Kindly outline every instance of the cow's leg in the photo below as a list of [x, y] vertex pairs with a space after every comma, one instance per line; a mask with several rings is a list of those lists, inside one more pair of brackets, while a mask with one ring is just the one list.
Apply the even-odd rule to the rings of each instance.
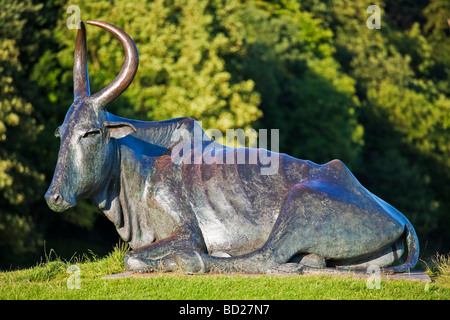
[[345, 260], [335, 261], [331, 261], [326, 264], [341, 269], [362, 270], [366, 270], [367, 268], [372, 266], [385, 267], [399, 260], [403, 255], [405, 250], [404, 245], [405, 238], [406, 237], [402, 236], [391, 246], [379, 252], [374, 253], [374, 254], [363, 259], [351, 260], [347, 261]]
[[186, 251], [176, 254], [176, 263], [183, 269], [190, 273], [207, 272], [233, 272], [260, 273], [288, 262], [294, 255], [302, 253], [313, 253], [324, 258], [339, 259], [349, 259], [361, 256], [367, 256], [389, 246], [403, 234], [405, 226], [391, 217], [363, 190], [353, 190], [342, 185], [321, 183], [307, 183], [296, 185], [291, 191], [267, 241], [263, 247], [253, 252], [240, 256], [225, 258], [210, 256], [203, 252]]
[[185, 250], [191, 250], [206, 251], [206, 247], [201, 234], [198, 229], [194, 228], [186, 227], [180, 229], [169, 237], [155, 242], [149, 245], [132, 250], [125, 255], [124, 262], [127, 270], [142, 272], [159, 271], [174, 271], [178, 268], [172, 253]]
[[363, 259], [334, 261], [327, 261], [322, 257], [312, 254], [305, 255], [297, 259], [293, 259], [287, 263], [279, 265], [267, 270], [266, 273], [318, 273], [339, 273], [348, 274], [350, 271], [354, 273], [367, 273], [367, 270], [372, 267], [377, 267], [383, 270], [382, 268], [398, 261], [404, 252], [404, 237], [400, 237], [393, 245], [386, 249]]
[[319, 192], [307, 186], [297, 185], [291, 191], [267, 241], [263, 247], [253, 252], [244, 255], [232, 257], [218, 257], [207, 255], [206, 253], [197, 251], [187, 251], [176, 253], [175, 258], [179, 267], [189, 273], [218, 272], [228, 273], [229, 272], [261, 273], [269, 269], [288, 262], [289, 259], [297, 253], [303, 252], [307, 252], [310, 241], [309, 235], [303, 231], [307, 231], [307, 219], [304, 219], [304, 205], [299, 205], [311, 202], [309, 198], [313, 197]]

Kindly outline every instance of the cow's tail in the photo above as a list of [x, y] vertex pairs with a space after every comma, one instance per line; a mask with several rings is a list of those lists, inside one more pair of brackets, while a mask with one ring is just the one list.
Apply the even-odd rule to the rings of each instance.
[[405, 262], [401, 265], [383, 268], [382, 271], [384, 273], [389, 273], [387, 274], [395, 273], [406, 272], [414, 268], [414, 267], [418, 261], [419, 257], [419, 243], [418, 238], [414, 229], [410, 222], [406, 220], [405, 230], [406, 236], [406, 243], [407, 247], [408, 255]]

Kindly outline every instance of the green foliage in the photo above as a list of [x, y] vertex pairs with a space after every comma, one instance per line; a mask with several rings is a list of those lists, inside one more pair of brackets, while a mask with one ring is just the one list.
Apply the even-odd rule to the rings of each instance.
[[39, 240], [34, 232], [34, 224], [32, 218], [31, 206], [40, 195], [38, 190], [42, 190], [44, 176], [36, 169], [36, 165], [32, 160], [36, 150], [29, 146], [35, 143], [37, 135], [44, 127], [37, 123], [34, 107], [23, 92], [29, 83], [24, 75], [23, 66], [20, 60], [21, 48], [19, 44], [25, 35], [23, 31], [26, 20], [22, 17], [27, 14], [32, 14], [39, 10], [40, 6], [33, 5], [31, 1], [18, 1], [0, 0], [0, 18], [4, 21], [10, 21], [0, 26], [0, 181], [0, 260], [16, 258], [22, 254], [35, 250]]
[[450, 289], [450, 255], [444, 255], [436, 254], [427, 264], [427, 271], [436, 283], [440, 283], [444, 285]]
[[[443, 87], [448, 88], [448, 77], [442, 85], [443, 77], [435, 72], [442, 58], [433, 54], [434, 48], [432, 38], [426, 38], [418, 23], [412, 24], [407, 21], [396, 21], [401, 26], [411, 25], [410, 29], [402, 32], [394, 28], [382, 18], [380, 30], [363, 28], [368, 15], [365, 10], [371, 2], [335, 1], [327, 1], [328, 14], [317, 1], [308, 4], [309, 8], [326, 22], [335, 34], [336, 51], [335, 55], [347, 74], [356, 81], [357, 94], [361, 102], [361, 106], [358, 110], [358, 119], [364, 127], [364, 147], [362, 151], [360, 165], [355, 169], [355, 173], [368, 188], [395, 206], [412, 220], [419, 234], [419, 239], [442, 241], [449, 238], [448, 219], [450, 190], [447, 185], [450, 178], [450, 129], [449, 125], [450, 101]], [[394, 7], [389, 7], [390, 12], [387, 18], [392, 18]], [[388, 9], [390, 2], [385, 5], [381, 2], [380, 7]], [[428, 242], [423, 240], [422, 245], [426, 247]], [[383, 9], [380, 16], [384, 17]]]
[[355, 111], [359, 103], [355, 95], [354, 80], [341, 72], [339, 64], [332, 56], [334, 50], [331, 30], [322, 27], [319, 19], [314, 18], [309, 12], [303, 12], [295, 2], [283, 2], [272, 5], [266, 2], [262, 8], [251, 2], [244, 4], [237, 2], [221, 7], [219, 0], [216, 4], [217, 29], [224, 31], [234, 45], [231, 53], [227, 55], [227, 63], [237, 79], [249, 78], [255, 81], [255, 90], [261, 94], [261, 108], [264, 116], [258, 125], [263, 128], [280, 128], [280, 151], [321, 163], [326, 162], [334, 158], [340, 158], [351, 165], [356, 160], [362, 143], [363, 129], [357, 121]]
[[[52, 248], [49, 253], [45, 252], [45, 262], [42, 257], [40, 263], [32, 267], [8, 273], [13, 277], [9, 279], [5, 277], [2, 278], [3, 281], [8, 281], [34, 283], [51, 282], [49, 281], [61, 282], [65, 280], [69, 277], [67, 270], [71, 265], [79, 266], [83, 266], [83, 276], [93, 278], [109, 274], [119, 273], [124, 271], [123, 260], [126, 253], [129, 249], [128, 245], [120, 241], [108, 255], [100, 259], [92, 252], [78, 256], [74, 255], [68, 260], [61, 258]], [[4, 277], [8, 272], [2, 274]]]
[[[229, 40], [221, 34], [212, 34], [210, 30], [213, 17], [205, 11], [206, 1], [155, 1], [144, 3], [138, 0], [112, 3], [108, 1], [81, 1], [77, 4], [82, 8], [82, 19], [106, 20], [120, 26], [133, 36], [140, 55], [140, 66], [134, 82], [116, 103], [112, 104], [110, 110], [122, 116], [138, 118], [144, 120], [161, 120], [188, 115], [202, 121], [205, 128], [216, 128], [224, 131], [230, 127], [248, 128], [252, 122], [262, 115], [258, 108], [259, 94], [253, 91], [254, 84], [252, 80], [245, 80], [235, 83], [230, 82], [231, 75], [225, 68], [224, 62], [219, 54], [226, 54], [230, 44]], [[119, 42], [102, 29], [88, 26], [88, 49], [90, 57], [89, 69], [92, 81], [91, 91], [94, 92], [106, 86], [118, 73], [123, 63], [123, 51]], [[62, 48], [59, 52], [47, 52], [35, 70], [35, 76], [41, 85], [46, 85], [58, 92], [60, 86], [71, 87], [73, 44], [75, 31], [69, 32], [66, 26], [66, 18], [63, 14], [53, 35], [59, 42]], [[47, 79], [38, 79], [43, 72], [51, 76]], [[58, 60], [59, 68], [55, 68], [55, 63], [47, 63], [54, 59]], [[50, 99], [57, 99], [52, 91]]]

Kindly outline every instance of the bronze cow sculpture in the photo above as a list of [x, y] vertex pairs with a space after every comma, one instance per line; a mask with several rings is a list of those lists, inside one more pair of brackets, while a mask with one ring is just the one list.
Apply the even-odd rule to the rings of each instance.
[[[263, 175], [260, 170], [264, 165], [260, 160], [249, 164], [187, 161], [174, 162], [171, 153], [182, 137], [180, 131], [192, 136], [196, 130], [203, 132], [198, 123], [189, 117], [157, 122], [148, 122], [125, 119], [108, 113], [105, 107], [127, 88], [135, 76], [138, 66], [138, 51], [132, 39], [122, 30], [106, 22], [88, 21], [86, 23], [106, 29], [119, 39], [125, 51], [125, 61], [119, 75], [105, 88], [91, 96], [88, 76], [85, 25], [82, 21], [77, 35], [74, 59], [74, 101], [61, 125], [54, 134], [62, 139], [52, 184], [44, 197], [52, 210], [60, 212], [74, 206], [79, 198], [90, 197], [115, 225], [119, 234], [134, 249], [126, 254], [124, 263], [130, 271], [164, 271], [183, 270], [189, 273], [218, 272], [262, 273], [272, 270], [288, 270], [299, 273], [306, 266], [316, 268], [334, 267], [360, 269], [373, 265], [380, 267], [386, 272], [401, 272], [413, 268], [418, 260], [419, 248], [417, 236], [412, 225], [401, 213], [363, 187], [340, 160], [335, 160], [323, 165], [293, 158], [285, 154], [269, 153], [279, 161], [278, 171], [274, 174]], [[242, 151], [248, 156], [269, 151], [260, 149], [225, 147], [204, 136], [201, 144], [192, 145], [192, 152], [183, 154], [184, 159], [206, 152], [208, 146], [214, 145], [214, 152], [210, 154], [213, 160], [223, 159], [225, 154], [235, 157]], [[392, 266], [402, 255], [406, 257], [400, 265]]]

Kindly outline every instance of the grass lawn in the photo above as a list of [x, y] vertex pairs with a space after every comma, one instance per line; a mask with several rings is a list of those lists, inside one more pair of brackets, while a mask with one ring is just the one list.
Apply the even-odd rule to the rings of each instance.
[[112, 300], [116, 299], [189, 300], [283, 300], [300, 299], [365, 300], [369, 299], [396, 300], [450, 300], [450, 256], [438, 256], [427, 269], [427, 273], [432, 277], [433, 282], [429, 283], [403, 280], [381, 280], [380, 289], [369, 289], [365, 280], [347, 277], [311, 276], [274, 276], [262, 275], [258, 276], [228, 275], [185, 275], [180, 273], [158, 274], [149, 278], [136, 278], [102, 279], [103, 276], [124, 271], [123, 257], [127, 249], [123, 246], [118, 246], [107, 257], [100, 259], [92, 255], [65, 261], [51, 255], [46, 257], [47, 261], [32, 268], [0, 273], [0, 300], [14, 299], [51, 300], [81, 299]]

